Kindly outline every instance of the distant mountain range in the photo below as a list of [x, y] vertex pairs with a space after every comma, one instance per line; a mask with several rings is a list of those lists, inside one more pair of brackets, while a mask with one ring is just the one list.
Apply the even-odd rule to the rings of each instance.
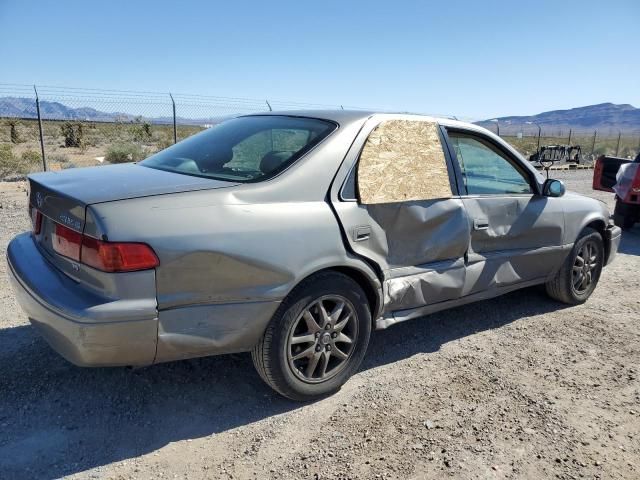
[[501, 132], [511, 132], [526, 129], [536, 128], [535, 123], [539, 124], [543, 129], [549, 127], [571, 129], [579, 131], [607, 130], [613, 132], [621, 131], [623, 133], [640, 132], [640, 109], [628, 104], [603, 103], [595, 105], [581, 107], [565, 110], [554, 110], [530, 116], [510, 116], [476, 122], [478, 124], [495, 132], [497, 119]]
[[[552, 128], [567, 129], [571, 128], [577, 131], [595, 130], [612, 132], [635, 133], [640, 132], [640, 109], [628, 104], [603, 103], [595, 105], [581, 107], [565, 110], [556, 110], [529, 116], [511, 116], [485, 120], [476, 123], [491, 130], [496, 131], [496, 119], [502, 134], [513, 134], [518, 131], [535, 129], [537, 124], [545, 129]], [[41, 115], [46, 119], [98, 121], [112, 121], [133, 122], [138, 116], [124, 112], [107, 112], [88, 107], [72, 108], [61, 103], [40, 100]], [[32, 98], [12, 97], [0, 97], [0, 117], [37, 118], [35, 103]], [[195, 118], [177, 117], [177, 124], [214, 124], [236, 115], [226, 113], [216, 116]], [[153, 123], [168, 124], [172, 122], [172, 117], [168, 116], [143, 117]]]
[[[40, 100], [40, 108], [43, 119], [54, 120], [75, 120], [105, 122], [119, 121], [124, 122], [133, 122], [140, 116], [122, 112], [105, 112], [89, 107], [72, 108], [61, 103]], [[29, 119], [37, 117], [35, 101], [31, 98], [15, 97], [0, 97], [0, 117], [16, 117]], [[187, 118], [178, 116], [176, 120], [178, 124], [201, 125], [218, 123], [223, 119], [234, 115], [223, 114], [225, 115], [199, 118]], [[170, 124], [173, 120], [171, 116], [145, 117], [144, 120], [157, 124]]]

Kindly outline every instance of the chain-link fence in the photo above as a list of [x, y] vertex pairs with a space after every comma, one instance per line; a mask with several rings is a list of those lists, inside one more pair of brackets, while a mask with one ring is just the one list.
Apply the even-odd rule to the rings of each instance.
[[[255, 99], [147, 92], [0, 84], [0, 179], [43, 169], [56, 170], [74, 167], [136, 161], [210, 126], [237, 115], [272, 110], [284, 110], [342, 108], [342, 105], [325, 105]], [[585, 162], [591, 161], [596, 156], [602, 154], [632, 157], [640, 150], [640, 132], [590, 131], [530, 124], [526, 128], [487, 122], [487, 127], [498, 133], [527, 157], [537, 152], [539, 146], [556, 145], [580, 145]]]
[[341, 108], [341, 106], [236, 98], [150, 92], [142, 92], [0, 84], [0, 178], [45, 169], [56, 170], [74, 167], [133, 161], [139, 160], [180, 140], [229, 118], [243, 114], [265, 111], [319, 108]]
[[640, 151], [640, 128], [628, 128], [621, 130], [614, 128], [606, 128], [594, 129], [530, 123], [523, 125], [511, 125], [493, 121], [494, 122], [482, 122], [482, 125], [489, 129], [514, 146], [524, 157], [532, 160], [541, 149], [552, 147], [564, 148], [569, 153], [569, 147], [573, 147], [573, 156], [579, 153], [578, 162], [585, 164], [591, 164], [600, 155], [614, 156], [633, 159]]

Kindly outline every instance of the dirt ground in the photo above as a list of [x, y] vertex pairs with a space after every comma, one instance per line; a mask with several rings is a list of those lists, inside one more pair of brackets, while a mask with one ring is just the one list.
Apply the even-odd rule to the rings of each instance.
[[[516, 478], [640, 478], [640, 227], [624, 234], [619, 257], [604, 271], [596, 292], [585, 305], [569, 308], [548, 299], [540, 288], [533, 288], [401, 324], [374, 334], [362, 369], [337, 394], [315, 403], [301, 404], [282, 399], [261, 382], [247, 353], [171, 363], [138, 370], [77, 368], [59, 357], [33, 332], [8, 286], [6, 262], [0, 260], [0, 478], [189, 478], [329, 479]], [[0, 184], [0, 248], [4, 252], [11, 236], [28, 228], [24, 183]], [[592, 196], [589, 170], [554, 174], [571, 188]], [[596, 195], [611, 204], [612, 194]]]

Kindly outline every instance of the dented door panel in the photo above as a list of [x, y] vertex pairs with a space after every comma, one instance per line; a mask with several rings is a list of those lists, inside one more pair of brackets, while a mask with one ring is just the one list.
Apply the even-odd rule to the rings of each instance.
[[[353, 250], [357, 253], [373, 261], [381, 267], [385, 286], [385, 304], [388, 310], [407, 309], [455, 298], [462, 294], [465, 282], [464, 256], [469, 244], [469, 221], [462, 202], [458, 197], [444, 200], [406, 202], [363, 206], [353, 202], [343, 202], [335, 206]], [[356, 231], [364, 225], [372, 227], [370, 237], [363, 241], [355, 241]]]
[[385, 230], [387, 245], [387, 263], [390, 269], [408, 266], [422, 265], [427, 263], [460, 258], [464, 256], [468, 246], [469, 232], [469, 222], [461, 199], [452, 198], [444, 200], [418, 201], [372, 205], [367, 206], [370, 218]]
[[465, 284], [466, 269], [463, 257], [454, 260], [442, 261], [420, 266], [394, 269], [388, 272], [389, 277], [386, 281], [385, 302], [389, 311], [409, 309], [453, 299], [460, 297]]
[[485, 289], [510, 285], [548, 276], [562, 259], [563, 251], [564, 214], [561, 201], [557, 199], [535, 195], [521, 196], [484, 196], [462, 198], [470, 219], [471, 239], [469, 247], [467, 276], [464, 295], [476, 293]]

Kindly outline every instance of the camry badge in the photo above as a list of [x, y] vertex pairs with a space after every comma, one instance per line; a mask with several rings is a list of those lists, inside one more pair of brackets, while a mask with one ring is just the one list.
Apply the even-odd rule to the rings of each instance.
[[41, 208], [43, 204], [43, 198], [41, 192], [37, 191], [39, 192], [36, 192], [36, 203], [38, 208]]

